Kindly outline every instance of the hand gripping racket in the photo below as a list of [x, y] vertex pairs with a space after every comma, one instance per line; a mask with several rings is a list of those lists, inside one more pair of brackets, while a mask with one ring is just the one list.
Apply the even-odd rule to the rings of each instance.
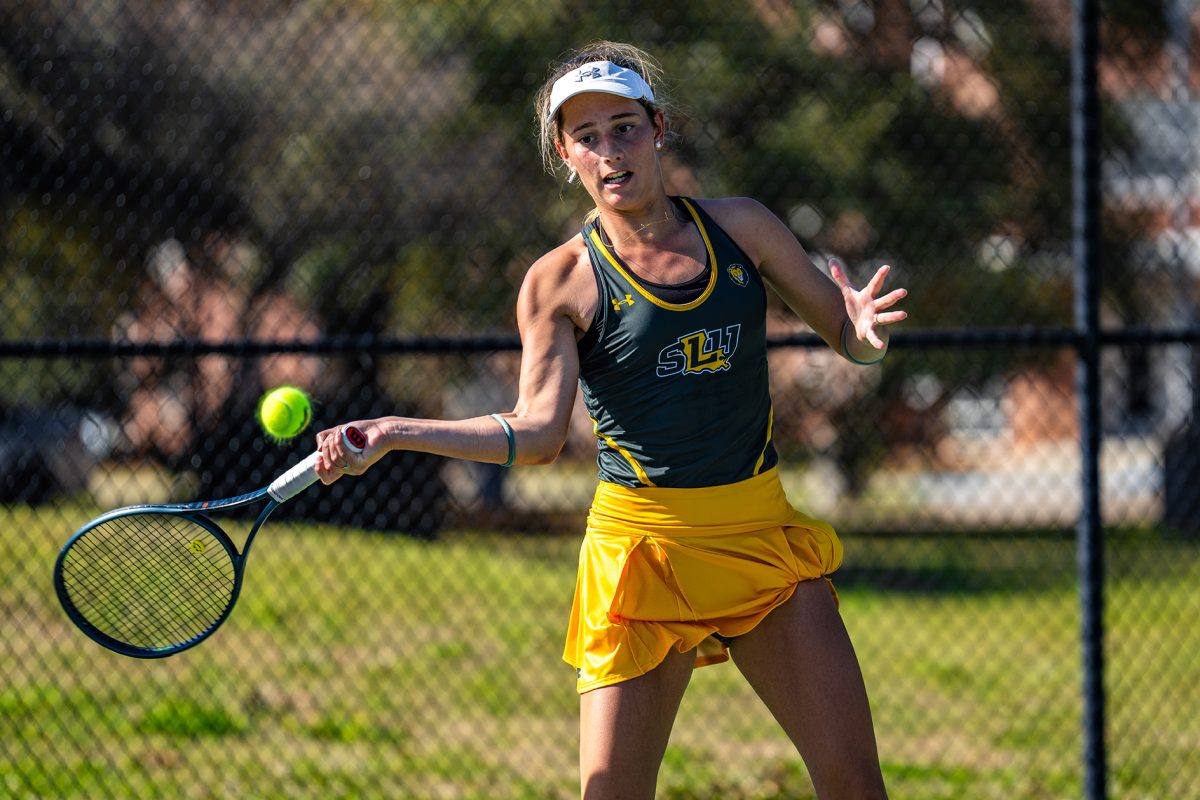
[[[112, 510], [83, 525], [63, 547], [55, 564], [53, 586], [69, 619], [94, 641], [121, 654], [141, 658], [165, 657], [195, 646], [214, 633], [231, 612], [241, 589], [246, 560], [255, 536], [273, 510], [317, 481], [315, 467], [319, 454], [315, 452], [257, 491], [224, 499], [178, 504], [138, 505]], [[207, 514], [246, 506], [265, 501], [239, 553], [229, 537]], [[362, 452], [367, 437], [355, 427], [343, 428], [344, 443], [354, 452]]]

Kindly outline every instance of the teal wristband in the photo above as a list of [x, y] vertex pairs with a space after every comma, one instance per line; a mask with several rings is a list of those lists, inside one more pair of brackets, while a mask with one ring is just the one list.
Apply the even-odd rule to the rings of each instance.
[[843, 325], [841, 341], [844, 356], [854, 364], [864, 366], [876, 364], [883, 360], [886, 353], [886, 349], [878, 358], [871, 361], [863, 361], [856, 358], [852, 355], [849, 349], [847, 339], [847, 333], [850, 326], [850, 321], [848, 318]]
[[508, 445], [508, 455], [507, 460], [500, 466], [505, 467], [511, 467], [514, 462], [515, 456], [515, 437], [511, 426], [508, 421], [499, 414], [494, 413], [489, 415], [500, 424], [505, 434]]

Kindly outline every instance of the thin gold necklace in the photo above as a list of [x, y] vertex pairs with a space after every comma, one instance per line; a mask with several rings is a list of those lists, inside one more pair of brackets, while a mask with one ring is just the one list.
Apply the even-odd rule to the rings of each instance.
[[[622, 245], [637, 236], [643, 231], [651, 227], [668, 222], [675, 218], [670, 209], [664, 213], [664, 216], [662, 219], [642, 224], [630, 234], [621, 240]], [[603, 240], [608, 247], [615, 249], [616, 245], [612, 241], [607, 232], [601, 224], [600, 231]]]
[[[598, 221], [597, 227], [602, 241], [613, 253], [632, 268], [635, 274], [644, 280], [650, 280], [642, 266], [627, 255], [620, 253], [603, 227]], [[623, 244], [647, 228], [672, 220], [671, 209], [664, 213], [664, 219], [642, 224], [635, 232], [621, 240]]]

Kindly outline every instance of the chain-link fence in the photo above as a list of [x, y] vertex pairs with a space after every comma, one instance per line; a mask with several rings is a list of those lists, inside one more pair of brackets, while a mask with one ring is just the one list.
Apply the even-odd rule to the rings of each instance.
[[[281, 511], [257, 542], [238, 609], [211, 641], [172, 659], [142, 662], [103, 651], [69, 625], [50, 588], [54, 555], [73, 530], [100, 511], [127, 503], [226, 496], [258, 487], [310, 450], [311, 439], [274, 446], [252, 419], [264, 388], [294, 382], [316, 397], [315, 427], [387, 413], [458, 418], [512, 408], [519, 360], [513, 312], [518, 285], [531, 261], [578, 230], [587, 197], [544, 173], [533, 139], [532, 96], [553, 56], [596, 37], [635, 41], [661, 59], [680, 107], [663, 171], [673, 193], [754, 195], [785, 220], [819, 263], [837, 254], [858, 278], [890, 262], [910, 315], [883, 367], [859, 370], [818, 346], [781, 306], [770, 317], [775, 433], [792, 502], [838, 526], [847, 554], [836, 580], [869, 687], [886, 778], [895, 798], [1068, 798], [1084, 791], [1080, 609], [1074, 534], [1082, 503], [1072, 249], [1071, 8], [1050, 0], [844, 0], [577, 4], [560, 0], [420, 3], [407, 0], [3, 0], [0, 4], [0, 537], [0, 795], [16, 797], [571, 797], [577, 792], [574, 672], [559, 660], [584, 514], [595, 482], [595, 438], [582, 412], [557, 463], [513, 470], [396, 454], [361, 479], [312, 490]], [[1102, 2], [1099, 56], [1103, 193], [1100, 467], [1108, 788], [1114, 798], [1200, 798], [1200, 626], [1195, 355], [1200, 247], [1198, 26], [1195, 0]], [[803, 765], [730, 665], [696, 672], [662, 770], [662, 797], [770, 798], [812, 795]]]

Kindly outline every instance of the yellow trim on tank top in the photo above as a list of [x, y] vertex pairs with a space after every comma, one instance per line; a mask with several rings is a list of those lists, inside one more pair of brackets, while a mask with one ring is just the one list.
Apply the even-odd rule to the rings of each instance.
[[591, 418], [593, 422], [594, 430], [595, 435], [604, 440], [609, 447], [616, 451], [631, 465], [639, 480], [647, 487], [655, 487], [656, 485], [648, 476], [644, 469], [637, 461], [627, 449], [622, 446], [609, 436], [600, 432], [598, 420]]
[[625, 269], [599, 236], [599, 225], [593, 228], [590, 237], [593, 243], [609, 262], [629, 283], [633, 285], [640, 295], [654, 304], [667, 310], [682, 311], [690, 310], [702, 304], [711, 294], [716, 284], [717, 270], [716, 258], [708, 234], [697, 213], [687, 199], [680, 198], [693, 218], [705, 244], [710, 272], [709, 281], [704, 291], [697, 299], [685, 304], [673, 304], [662, 300], [647, 291], [636, 278]]
[[763, 448], [753, 470], [753, 475], [758, 475], [764, 463], [766, 451], [772, 440], [773, 430], [773, 404], [771, 404], [768, 417], [768, 424], [765, 443]]

